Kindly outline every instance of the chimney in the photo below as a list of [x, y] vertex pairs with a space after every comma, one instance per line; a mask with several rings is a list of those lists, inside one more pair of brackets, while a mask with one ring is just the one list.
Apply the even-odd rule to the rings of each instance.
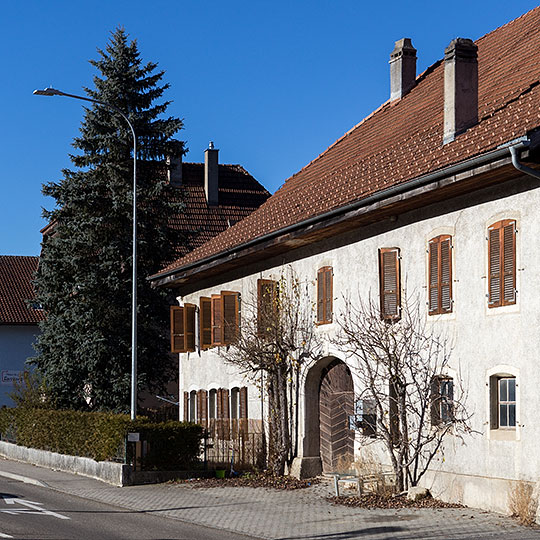
[[205, 150], [204, 186], [207, 202], [209, 206], [217, 206], [218, 204], [218, 149], [214, 149], [214, 143], [210, 141], [208, 149]]
[[390, 56], [390, 83], [391, 91], [390, 100], [393, 101], [400, 99], [414, 87], [416, 79], [416, 50], [412, 45], [410, 38], [404, 38], [395, 42], [395, 47]]
[[182, 185], [182, 154], [178, 157], [167, 157], [168, 173], [168, 180], [171, 185], [177, 187]]
[[457, 38], [445, 49], [444, 74], [444, 127], [443, 144], [454, 141], [455, 137], [478, 122], [478, 70], [477, 47], [471, 39]]

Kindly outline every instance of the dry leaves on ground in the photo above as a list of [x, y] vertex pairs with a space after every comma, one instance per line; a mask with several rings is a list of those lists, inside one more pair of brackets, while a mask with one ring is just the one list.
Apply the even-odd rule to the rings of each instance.
[[190, 485], [197, 488], [226, 487], [241, 487], [268, 488], [284, 490], [292, 490], [306, 488], [319, 482], [319, 479], [300, 480], [287, 476], [273, 476], [260, 473], [252, 473], [237, 477], [221, 479], [216, 478], [198, 479], [189, 480]]
[[360, 496], [351, 496], [329, 497], [326, 499], [335, 504], [368, 509], [388, 509], [411, 508], [463, 508], [464, 506], [459, 504], [447, 503], [430, 497], [426, 497], [422, 499], [415, 501], [408, 500], [405, 496], [390, 497], [376, 494], [367, 494]]

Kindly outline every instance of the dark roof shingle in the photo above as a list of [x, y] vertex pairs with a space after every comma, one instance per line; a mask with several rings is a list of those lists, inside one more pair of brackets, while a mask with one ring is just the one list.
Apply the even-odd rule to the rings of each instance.
[[32, 282], [33, 278], [38, 266], [38, 257], [24, 256], [0, 256], [0, 324], [36, 324], [43, 319], [43, 311], [29, 306], [27, 302], [35, 299], [35, 294]]

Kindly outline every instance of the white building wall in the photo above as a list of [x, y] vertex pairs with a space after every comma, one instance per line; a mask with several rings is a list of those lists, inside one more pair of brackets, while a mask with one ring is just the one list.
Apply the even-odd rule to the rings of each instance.
[[9, 395], [13, 390], [13, 379], [23, 372], [28, 367], [25, 363], [27, 359], [35, 355], [33, 345], [39, 332], [37, 325], [0, 325], [0, 406], [13, 406], [13, 402]]
[[[332, 266], [334, 275], [334, 320], [343, 311], [345, 296], [379, 299], [378, 248], [399, 247], [401, 251], [402, 294], [414, 299], [418, 294], [424, 307], [427, 303], [427, 241], [440, 234], [452, 234], [453, 250], [453, 310], [451, 314], [429, 317], [426, 309], [426, 319], [455, 344], [449, 366], [462, 376], [468, 392], [467, 405], [473, 414], [472, 427], [475, 432], [462, 442], [449, 437], [444, 458], [434, 464], [433, 471], [442, 471], [425, 479], [439, 497], [493, 510], [507, 511], [507, 494], [513, 480], [540, 481], [540, 462], [535, 458], [540, 437], [540, 426], [535, 420], [540, 410], [540, 371], [538, 367], [540, 329], [540, 245], [537, 234], [540, 229], [540, 189], [520, 190], [520, 185], [535, 186], [527, 176], [508, 184], [401, 216], [396, 220], [370, 226], [290, 255], [290, 259], [269, 260], [262, 271], [209, 287], [178, 299], [182, 302], [199, 303], [199, 298], [227, 290], [240, 292], [243, 298], [255, 293], [257, 278], [278, 278], [285, 264], [290, 264], [301, 280], [310, 282], [311, 302], [316, 301], [316, 271], [323, 266]], [[500, 219], [516, 219], [518, 232], [516, 242], [517, 304], [489, 310], [487, 303], [487, 227]], [[214, 386], [229, 387], [243, 378], [234, 367], [224, 365], [215, 350], [180, 355], [181, 378], [185, 386], [179, 390], [210, 389]], [[517, 378], [517, 427], [515, 432], [490, 431], [489, 426], [489, 374], [510, 370]], [[259, 390], [250, 386], [249, 417], [260, 418]], [[302, 394], [300, 402], [300, 455], [302, 455], [304, 400]], [[337, 324], [319, 326], [316, 330], [331, 337], [335, 333]], [[327, 340], [325, 354], [346, 360]], [[354, 378], [354, 363], [350, 365]]]

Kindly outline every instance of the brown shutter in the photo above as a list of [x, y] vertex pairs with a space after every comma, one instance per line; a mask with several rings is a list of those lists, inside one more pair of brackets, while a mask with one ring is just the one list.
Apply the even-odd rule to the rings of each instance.
[[490, 429], [498, 429], [499, 425], [498, 421], [499, 419], [499, 407], [498, 384], [498, 376], [491, 376], [489, 380], [490, 404]]
[[186, 348], [184, 330], [185, 332], [184, 313], [184, 308], [179, 306], [170, 306], [171, 346], [171, 352], [178, 353], [186, 352]]
[[392, 379], [389, 383], [389, 428], [391, 441], [395, 445], [399, 443], [400, 433], [400, 422], [398, 412], [399, 412], [398, 403], [398, 394], [395, 380], [394, 382]]
[[440, 247], [440, 300], [441, 312], [448, 313], [452, 311], [452, 253], [451, 236], [441, 236], [439, 245]]
[[440, 381], [439, 377], [435, 376], [431, 382], [431, 402], [430, 406], [431, 418], [431, 425], [436, 426], [441, 423], [440, 412]]
[[200, 297], [200, 314], [199, 318], [200, 332], [200, 346], [203, 350], [211, 347], [212, 343], [212, 308], [211, 299], [206, 297]]
[[332, 318], [333, 304], [332, 300], [333, 296], [333, 272], [331, 267], [327, 267], [325, 271], [325, 321], [329, 323], [332, 322]]
[[257, 314], [257, 329], [259, 337], [268, 337], [271, 333], [271, 329], [275, 324], [275, 319], [278, 307], [277, 304], [277, 285], [275, 281], [271, 280], [259, 279], [257, 282], [257, 289], [258, 287], [257, 298], [258, 307]]
[[195, 322], [196, 306], [192, 304], [185, 304], [184, 309], [184, 321], [185, 351], [195, 351]]
[[429, 308], [429, 314], [435, 314], [448, 313], [452, 311], [452, 251], [451, 236], [447, 235], [441, 235], [429, 241], [429, 282], [428, 286]]
[[400, 316], [400, 269], [399, 248], [383, 248], [379, 250], [380, 278], [380, 290], [381, 316], [386, 319], [398, 319]]
[[504, 305], [514, 304], [516, 301], [516, 222], [513, 220], [504, 220], [496, 223], [489, 227], [488, 232], [488, 260], [489, 298], [488, 307], [492, 308]]
[[325, 301], [324, 294], [324, 268], [320, 268], [317, 274], [317, 323], [324, 323], [324, 305]]
[[216, 393], [217, 414], [217, 419], [222, 419], [223, 417], [223, 396], [222, 398], [223, 389], [219, 388]]
[[189, 421], [189, 394], [186, 390], [184, 393], [184, 413], [183, 417], [185, 422]]
[[515, 281], [516, 273], [515, 269], [516, 263], [516, 259], [515, 255], [516, 251], [515, 238], [516, 240], [515, 229], [515, 221], [507, 221], [509, 220], [503, 222], [502, 230], [503, 250], [503, 262], [502, 266], [503, 282], [503, 288], [504, 292], [503, 297], [503, 303], [506, 305], [515, 303], [516, 298], [515, 291], [516, 285]]
[[229, 390], [227, 389], [222, 389], [222, 408], [223, 418], [228, 420], [230, 418], [229, 399]]
[[317, 321], [319, 324], [323, 324], [332, 322], [332, 299], [333, 295], [332, 286], [332, 267], [323, 267], [317, 271]]
[[200, 422], [202, 426], [207, 427], [208, 423], [208, 392], [205, 390], [201, 390], [201, 395], [200, 418]]
[[198, 390], [196, 394], [196, 400], [197, 405], [196, 409], [196, 416], [197, 414], [196, 422], [201, 425], [202, 415], [201, 417], [202, 409], [202, 391]]
[[240, 387], [239, 398], [239, 417], [242, 418], [247, 419], [248, 417], [248, 391], [247, 387], [242, 387], [241, 389]]
[[221, 295], [211, 295], [211, 305], [212, 335], [212, 345], [221, 345], [223, 342], [223, 336], [222, 313], [222, 306]]
[[238, 338], [239, 322], [239, 293], [236, 292], [222, 291], [221, 295], [222, 299], [223, 329], [223, 344], [227, 345], [233, 343]]
[[429, 246], [429, 313], [434, 314], [439, 313], [440, 304], [439, 303], [439, 245], [438, 238], [437, 238], [430, 241]]

